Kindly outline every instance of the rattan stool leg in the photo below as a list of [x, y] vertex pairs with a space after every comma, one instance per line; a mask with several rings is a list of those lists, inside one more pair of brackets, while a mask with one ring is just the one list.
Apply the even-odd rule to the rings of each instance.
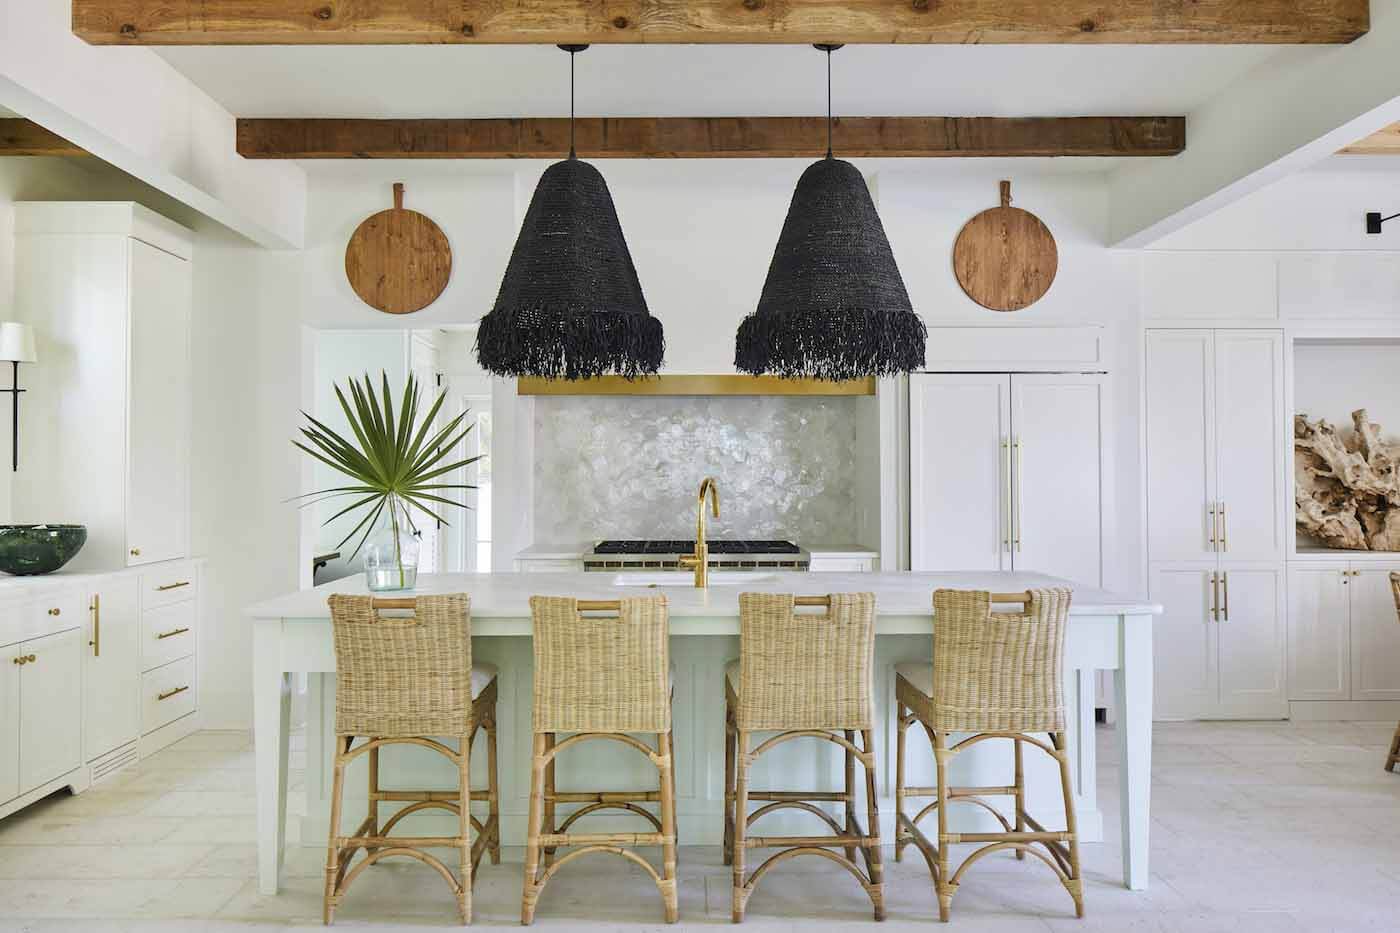
[[[544, 773], [543, 833], [552, 834], [556, 831], [555, 772], [556, 759], [551, 756]], [[543, 864], [546, 869], [553, 863], [557, 847], [548, 846], [543, 849]], [[547, 733], [545, 737], [546, 752], [553, 749], [556, 743], [555, 733]]]
[[950, 854], [950, 845], [947, 814], [949, 801], [948, 762], [951, 756], [947, 746], [946, 733], [932, 732], [937, 780], [937, 814], [939, 842], [937, 848], [937, 859], [938, 867], [935, 880], [937, 897], [939, 904], [940, 921], [945, 922], [949, 920], [952, 899], [956, 891], [956, 885], [951, 883]]
[[659, 764], [660, 805], [663, 842], [661, 881], [659, 885], [663, 900], [666, 923], [675, 923], [678, 919], [676, 820], [676, 805], [674, 775], [673, 732], [668, 730], [665, 734], [658, 736], [658, 748], [664, 755]]
[[498, 762], [496, 708], [493, 702], [485, 725], [487, 749], [488, 787], [488, 823], [486, 827], [489, 834], [488, 853], [492, 865], [500, 864], [500, 800]]
[[[854, 836], [856, 832], [855, 801], [855, 756], [851, 748], [844, 748], [845, 779], [844, 784], [845, 806], [845, 831], [847, 836]], [[857, 847], [848, 844], [845, 848], [845, 855], [848, 860], [854, 862], [857, 857]], [[853, 730], [844, 730], [844, 736], [848, 743], [855, 743], [855, 734]]]
[[460, 868], [460, 888], [457, 894], [459, 916], [464, 925], [471, 923], [472, 906], [471, 901], [473, 880], [472, 871], [471, 806], [470, 772], [471, 746], [475, 733], [462, 737], [458, 756], [459, 784], [457, 805], [458, 811], [458, 820]]
[[732, 702], [726, 690], [726, 712], [724, 750], [725, 755], [724, 768], [724, 820], [723, 843], [723, 864], [729, 866], [733, 864], [735, 827], [736, 749], [737, 733]]
[[1400, 725], [1398, 725], [1393, 737], [1385, 769], [1388, 772], [1394, 772], [1397, 763], [1400, 763]]
[[901, 862], [904, 849], [909, 843], [911, 838], [909, 831], [905, 828], [901, 819], [905, 814], [904, 810], [906, 738], [909, 725], [908, 711], [904, 704], [897, 702], [897, 745], [896, 750], [895, 827], [894, 856], [896, 863]]
[[545, 765], [543, 760], [547, 750], [545, 733], [535, 733], [533, 741], [532, 764], [522, 896], [521, 923], [527, 925], [532, 924], [539, 894], [540, 838], [543, 827], [543, 812], [545, 788]]
[[746, 732], [737, 729], [735, 750], [736, 766], [736, 776], [734, 798], [734, 825], [732, 837], [732, 921], [738, 923], [743, 921], [747, 896], [745, 885], [745, 870], [749, 758], [749, 738]]
[[880, 827], [876, 778], [873, 750], [875, 746], [873, 730], [862, 730], [862, 746], [868, 758], [865, 769], [866, 774], [867, 830], [869, 835], [875, 838], [875, 845], [863, 847], [870, 884], [870, 893], [874, 909], [874, 920], [881, 921], [885, 919], [885, 907], [883, 899], [883, 876], [882, 851], [879, 843]]
[[337, 836], [341, 829], [341, 816], [345, 770], [345, 762], [341, 753], [342, 739], [336, 736], [333, 770], [333, 780], [325, 875], [325, 883], [323, 907], [323, 924], [329, 925], [333, 922], [335, 909], [339, 898], [338, 886], [341, 866], [340, 861], [341, 852]]
[[[1077, 918], [1083, 918], [1085, 914], [1076, 812], [1074, 806], [1072, 781], [1065, 733], [1053, 733], [1050, 737], [1057, 754], [1064, 800], [1066, 830], [1070, 836], [1069, 842], [1070, 862], [1068, 877], [1063, 881], [1075, 904]], [[1016, 746], [1020, 748], [1021, 743], [1017, 741]]]
[[[1014, 824], [1016, 832], [1021, 832], [1025, 830], [1025, 787], [1023, 757], [1023, 743], [1019, 741], [1013, 741], [1014, 757], [1014, 805], [1015, 819]], [[1025, 851], [1019, 848], [1014, 851], [1018, 861], [1025, 861]]]

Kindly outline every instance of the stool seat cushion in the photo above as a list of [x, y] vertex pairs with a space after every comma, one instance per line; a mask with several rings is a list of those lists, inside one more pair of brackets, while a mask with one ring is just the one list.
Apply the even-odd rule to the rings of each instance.
[[496, 665], [485, 662], [473, 661], [470, 677], [471, 693], [474, 700], [479, 697], [482, 693], [498, 675], [498, 669]]
[[931, 698], [933, 693], [933, 665], [929, 663], [908, 662], [895, 665], [896, 675], [904, 680], [918, 691]]

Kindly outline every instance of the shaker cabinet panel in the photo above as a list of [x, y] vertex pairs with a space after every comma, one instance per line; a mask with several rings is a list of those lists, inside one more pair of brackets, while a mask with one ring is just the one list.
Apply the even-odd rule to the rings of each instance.
[[1352, 700], [1400, 700], [1400, 625], [1388, 573], [1400, 569], [1400, 565], [1392, 565], [1381, 568], [1363, 568], [1355, 565], [1349, 581], [1351, 612], [1351, 654]]
[[1006, 492], [1010, 483], [1010, 378], [1003, 374], [934, 375], [916, 374], [910, 382], [910, 449], [911, 557], [913, 570], [986, 571], [1010, 569], [1010, 518]]
[[1225, 569], [1220, 574], [1220, 606], [1214, 630], [1217, 640], [1216, 655], [1219, 674], [1219, 702], [1222, 715], [1239, 718], [1287, 718], [1287, 700], [1285, 681], [1285, 580], [1282, 569]]
[[1351, 693], [1351, 673], [1349, 605], [1350, 584], [1346, 564], [1338, 565], [1295, 567], [1289, 573], [1288, 645], [1288, 669], [1289, 699], [1294, 700], [1349, 700]]
[[1099, 375], [1065, 374], [1014, 374], [1012, 378], [1013, 482], [1012, 521], [1014, 566], [1068, 579], [1094, 588], [1102, 585], [1102, 521], [1104, 492], [1101, 459], [1102, 443], [1103, 377]]
[[1284, 452], [1282, 432], [1283, 369], [1281, 332], [1265, 331], [1217, 331], [1215, 338], [1215, 433], [1217, 489], [1213, 499], [1221, 511], [1218, 521], [1218, 547], [1223, 560], [1282, 561], [1286, 550], [1285, 534], [1292, 534], [1292, 527], [1284, 528], [1284, 473], [1280, 468]]
[[22, 644], [11, 644], [0, 651], [0, 803], [13, 798], [20, 793], [19, 757], [20, 677], [22, 667], [19, 662]]
[[81, 763], [81, 662], [83, 629], [73, 629], [24, 643], [25, 652], [34, 659], [20, 668], [19, 732], [19, 781], [22, 790], [29, 790], [79, 767]]
[[84, 756], [90, 761], [138, 738], [140, 730], [140, 605], [138, 580], [132, 576], [106, 578], [92, 597], [84, 672]]
[[1197, 567], [1175, 568], [1152, 569], [1149, 582], [1151, 598], [1164, 606], [1164, 614], [1155, 620], [1153, 627], [1154, 657], [1154, 717], [1161, 719], [1199, 719], [1214, 707], [1216, 674], [1211, 627], [1216, 603], [1212, 587], [1214, 571]]
[[188, 554], [189, 449], [190, 421], [189, 322], [192, 286], [188, 262], [137, 240], [131, 240], [131, 333], [130, 344], [127, 458], [127, 526], [128, 566], [180, 558]]
[[1214, 523], [1207, 511], [1215, 497], [1215, 465], [1213, 332], [1206, 330], [1192, 331], [1158, 330], [1147, 334], [1146, 385], [1148, 543], [1152, 561], [1214, 560]]

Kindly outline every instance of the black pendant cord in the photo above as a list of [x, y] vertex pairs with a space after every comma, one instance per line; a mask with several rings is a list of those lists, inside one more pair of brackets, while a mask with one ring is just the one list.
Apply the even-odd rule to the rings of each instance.
[[827, 147], [825, 155], [827, 159], [833, 158], [833, 135], [832, 76], [831, 53], [843, 47], [841, 43], [823, 43], [814, 45], [815, 48], [826, 53], [827, 131]]
[[575, 111], [575, 55], [579, 52], [589, 48], [588, 44], [559, 44], [558, 48], [569, 53], [570, 57], [570, 122], [569, 126], [570, 134], [570, 142], [568, 158], [572, 160], [577, 158], [575, 142], [576, 138], [575, 127], [576, 120]]

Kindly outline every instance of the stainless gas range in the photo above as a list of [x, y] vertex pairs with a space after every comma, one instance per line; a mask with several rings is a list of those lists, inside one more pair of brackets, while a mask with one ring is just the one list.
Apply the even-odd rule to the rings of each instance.
[[[672, 570], [689, 573], [691, 568], [680, 565], [680, 557], [694, 553], [696, 544], [693, 540], [607, 540], [599, 542], [583, 559], [585, 571], [654, 570]], [[809, 569], [809, 555], [794, 543], [782, 540], [740, 540], [710, 539], [708, 543], [710, 568], [730, 571], [805, 571]]]

